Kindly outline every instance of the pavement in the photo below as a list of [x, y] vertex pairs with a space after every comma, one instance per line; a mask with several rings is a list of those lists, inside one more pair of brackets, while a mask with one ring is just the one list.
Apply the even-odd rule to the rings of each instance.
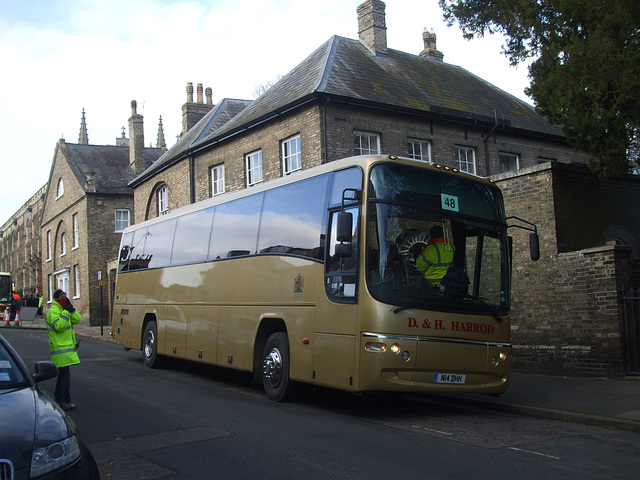
[[[477, 394], [431, 395], [447, 402], [472, 406], [510, 413], [583, 424], [640, 433], [640, 376], [630, 376], [620, 380], [614, 380], [601, 378], [537, 375], [512, 372], [507, 392], [499, 397]], [[115, 343], [110, 334], [111, 325], [95, 326], [80, 324], [74, 327], [77, 336]], [[31, 321], [23, 321], [20, 328], [46, 329], [43, 317], [36, 317]], [[13, 326], [0, 328], [18, 328]]]

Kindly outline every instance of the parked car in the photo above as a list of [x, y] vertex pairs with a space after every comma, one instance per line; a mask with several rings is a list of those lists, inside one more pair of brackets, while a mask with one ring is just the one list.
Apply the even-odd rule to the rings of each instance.
[[0, 334], [0, 479], [5, 480], [39, 479], [46, 480], [99, 480], [99, 474], [96, 463], [91, 453], [78, 437], [76, 426], [71, 419], [37, 384], [42, 381], [57, 377], [58, 368], [48, 360], [35, 363], [34, 375], [30, 374], [26, 365], [4, 337]]

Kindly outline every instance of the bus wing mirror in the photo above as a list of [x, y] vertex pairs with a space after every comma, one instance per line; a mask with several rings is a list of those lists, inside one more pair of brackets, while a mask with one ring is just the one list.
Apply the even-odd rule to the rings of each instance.
[[524, 225], [514, 224], [508, 225], [508, 228], [514, 227], [530, 231], [529, 238], [530, 253], [530, 257], [532, 261], [536, 261], [540, 259], [539, 239], [537, 231], [537, 226], [533, 223], [518, 217], [514, 216], [510, 216], [505, 220], [515, 220], [519, 222], [526, 224]]
[[531, 261], [535, 261], [539, 260], [540, 256], [539, 242], [539, 238], [537, 233], [530, 233], [529, 237], [530, 255]]
[[352, 242], [352, 232], [353, 216], [351, 212], [339, 212], [337, 215], [337, 241], [342, 242]]

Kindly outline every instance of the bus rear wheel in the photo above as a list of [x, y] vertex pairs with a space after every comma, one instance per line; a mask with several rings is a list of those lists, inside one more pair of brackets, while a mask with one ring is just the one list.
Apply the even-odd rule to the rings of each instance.
[[142, 345], [143, 361], [144, 365], [150, 368], [158, 368], [161, 363], [161, 359], [157, 352], [158, 346], [157, 342], [158, 342], [157, 326], [155, 321], [149, 321], [145, 327], [142, 339]]
[[286, 332], [276, 332], [269, 337], [265, 345], [262, 366], [262, 380], [264, 389], [268, 398], [275, 401], [281, 402], [289, 400], [293, 395], [293, 382], [289, 379], [290, 365], [290, 355], [288, 338]]

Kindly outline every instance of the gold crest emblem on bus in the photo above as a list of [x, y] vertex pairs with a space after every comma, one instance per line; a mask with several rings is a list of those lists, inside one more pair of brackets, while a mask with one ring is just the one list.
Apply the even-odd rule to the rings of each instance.
[[299, 273], [298, 275], [294, 281], [294, 294], [299, 294], [303, 293], [304, 283], [304, 279]]

